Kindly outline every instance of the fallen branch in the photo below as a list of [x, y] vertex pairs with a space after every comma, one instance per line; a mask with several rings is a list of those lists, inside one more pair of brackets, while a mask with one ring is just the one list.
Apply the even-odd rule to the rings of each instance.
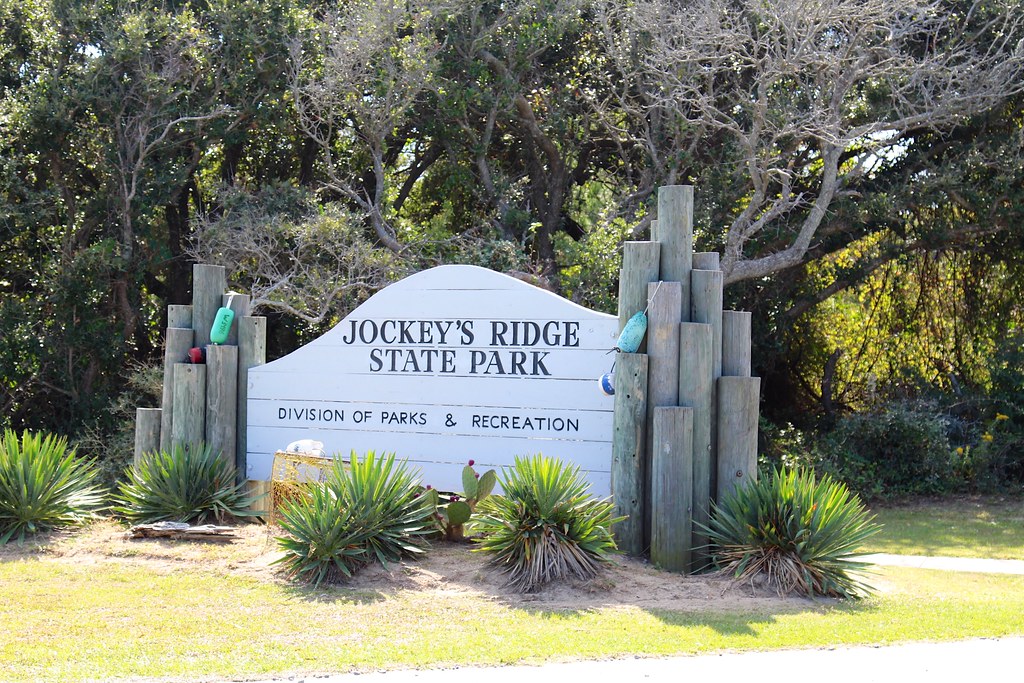
[[234, 527], [226, 526], [204, 525], [192, 526], [186, 523], [174, 522], [158, 522], [151, 524], [142, 524], [132, 526], [127, 533], [128, 537], [133, 539], [142, 538], [162, 538], [208, 540], [228, 540], [236, 538]]

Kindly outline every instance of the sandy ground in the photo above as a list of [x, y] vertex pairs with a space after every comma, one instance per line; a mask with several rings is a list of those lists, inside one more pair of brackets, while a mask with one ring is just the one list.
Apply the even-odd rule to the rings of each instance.
[[[358, 591], [370, 591], [384, 594], [411, 590], [445, 596], [468, 592], [513, 605], [573, 610], [620, 606], [686, 611], [741, 611], [763, 607], [798, 607], [808, 601], [797, 597], [781, 598], [766, 589], [716, 576], [686, 576], [660, 571], [644, 561], [618, 555], [599, 577], [589, 582], [573, 581], [551, 585], [535, 593], [523, 594], [507, 589], [504, 576], [489, 566], [484, 554], [472, 551], [473, 544], [435, 542], [424, 556], [385, 568], [375, 563], [364, 568], [341, 586]], [[126, 563], [146, 566], [156, 571], [202, 570], [245, 575], [258, 580], [285, 584], [288, 580], [272, 562], [281, 555], [274, 537], [280, 533], [276, 528], [253, 524], [237, 527], [235, 539], [227, 541], [184, 541], [161, 539], [128, 539], [123, 526], [104, 520], [82, 530], [56, 532], [19, 545], [13, 542], [0, 547], [0, 561], [22, 555], [44, 556], [80, 564]]]

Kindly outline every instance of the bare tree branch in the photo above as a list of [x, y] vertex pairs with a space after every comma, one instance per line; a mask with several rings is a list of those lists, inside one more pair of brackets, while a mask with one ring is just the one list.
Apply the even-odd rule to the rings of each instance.
[[[853, 180], [863, 177], [886, 150], [898, 155], [901, 136], [914, 129], [947, 130], [968, 116], [982, 112], [1024, 89], [1024, 16], [1017, 1], [976, 1], [963, 12], [951, 12], [948, 3], [937, 0], [642, 0], [627, 7], [608, 2], [597, 13], [611, 61], [625, 81], [634, 80], [655, 95], [646, 100], [629, 94], [633, 115], [650, 122], [666, 115], [691, 126], [691, 136], [652, 138], [647, 147], [653, 163], [681, 154], [685, 140], [723, 136], [733, 144], [744, 175], [735, 195], [735, 213], [724, 240], [722, 266], [728, 282], [762, 277], [803, 262], [833, 202]], [[770, 226], [789, 235], [785, 247], [765, 254], [759, 236]]]

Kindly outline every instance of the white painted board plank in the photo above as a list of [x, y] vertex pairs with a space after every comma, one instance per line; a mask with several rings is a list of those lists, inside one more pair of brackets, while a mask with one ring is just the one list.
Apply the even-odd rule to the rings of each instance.
[[511, 465], [515, 456], [542, 452], [581, 465], [600, 495], [606, 495], [610, 469], [613, 399], [600, 391], [597, 379], [611, 367], [618, 324], [616, 317], [594, 312], [516, 279], [473, 266], [443, 266], [416, 274], [377, 293], [326, 334], [288, 356], [250, 371], [248, 386], [248, 477], [255, 480], [269, 477], [273, 452], [299, 439], [321, 440], [328, 452], [394, 452], [440, 477], [438, 487], [459, 488], [462, 463], [471, 458], [494, 467]]

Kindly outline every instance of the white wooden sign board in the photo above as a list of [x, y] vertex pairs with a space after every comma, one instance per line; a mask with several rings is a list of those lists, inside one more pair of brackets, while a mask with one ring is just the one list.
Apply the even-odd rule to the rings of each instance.
[[461, 491], [461, 467], [474, 458], [478, 471], [512, 465], [515, 456], [544, 453], [579, 465], [596, 496], [609, 496], [614, 400], [601, 392], [597, 379], [611, 367], [618, 318], [589, 310], [556, 295], [505, 275], [475, 266], [451, 265], [426, 270], [381, 290], [323, 336], [283, 358], [248, 371], [247, 477], [266, 481], [271, 475], [273, 453], [300, 439], [320, 440], [329, 454], [394, 452], [420, 470], [423, 482], [441, 490]]

